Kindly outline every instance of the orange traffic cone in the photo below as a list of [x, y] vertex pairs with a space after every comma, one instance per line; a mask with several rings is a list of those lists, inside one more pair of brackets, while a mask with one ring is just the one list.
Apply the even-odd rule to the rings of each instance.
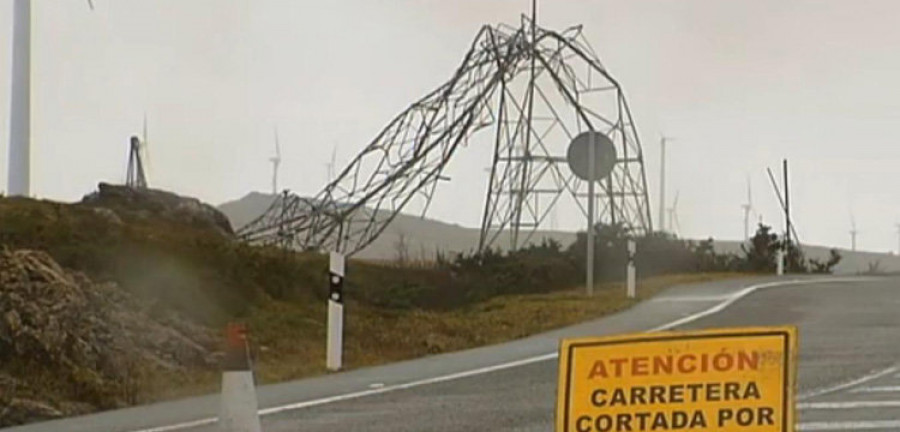
[[247, 335], [246, 327], [241, 324], [232, 323], [227, 326], [227, 345], [224, 359], [219, 423], [221, 432], [261, 432], [261, 428], [258, 413], [258, 406]]

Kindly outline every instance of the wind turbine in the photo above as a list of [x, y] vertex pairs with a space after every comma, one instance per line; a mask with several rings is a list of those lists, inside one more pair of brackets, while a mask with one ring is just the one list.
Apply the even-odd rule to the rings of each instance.
[[676, 193], [673, 201], [672, 206], [667, 209], [669, 222], [668, 220], [670, 231], [677, 236], [677, 232], [680, 231], [680, 223], [678, 219], [677, 212], [677, 206], [679, 198], [680, 191], [676, 190]]
[[665, 205], [665, 196], [666, 186], [665, 182], [666, 178], [666, 142], [674, 140], [671, 137], [661, 136], [660, 143], [660, 180], [659, 203], [659, 232], [665, 232], [665, 214], [666, 210]]
[[150, 170], [152, 168], [149, 154], [149, 143], [148, 122], [146, 113], [145, 112], [143, 118], [142, 133], [141, 150], [145, 167], [145, 173], [149, 178]]
[[336, 157], [337, 148], [336, 144], [333, 148], [331, 157], [330, 162], [326, 164], [326, 168], [327, 182], [329, 185], [334, 179], [335, 175]]
[[897, 254], [900, 255], [900, 223], [895, 223], [895, 226], [897, 230], [898, 238], [898, 245]]
[[851, 219], [851, 230], [849, 231], [851, 238], [851, 249], [852, 251], [856, 251], [856, 240], [858, 233], [855, 218], [852, 211], [850, 215]]
[[281, 162], [281, 158], [280, 145], [277, 126], [274, 133], [275, 139], [275, 156], [269, 159], [273, 166], [272, 189], [272, 194], [277, 196], [278, 192], [277, 180], [278, 178], [278, 170]]
[[752, 210], [752, 202], [751, 185], [749, 175], [747, 178], [747, 199], [746, 203], [741, 206], [743, 210], [744, 214], [744, 240], [746, 243], [749, 239], [749, 224], [750, 214]]
[[[13, 7], [13, 48], [11, 68], [11, 88], [8, 175], [7, 191], [10, 196], [30, 196], [31, 97], [31, 68], [32, 46], [31, 42], [32, 6], [32, 0], [14, 0]], [[92, 0], [87, 0], [88, 6], [93, 10]]]
[[126, 173], [126, 186], [133, 189], [147, 189], [148, 185], [144, 163], [146, 153], [147, 141], [147, 120], [145, 113], [143, 126], [142, 137], [132, 136], [130, 140], [128, 163]]

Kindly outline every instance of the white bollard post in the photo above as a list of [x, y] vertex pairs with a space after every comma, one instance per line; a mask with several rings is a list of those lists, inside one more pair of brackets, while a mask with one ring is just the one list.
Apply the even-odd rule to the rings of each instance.
[[780, 276], [784, 274], [784, 260], [785, 256], [784, 252], [780, 249], [776, 252], [776, 273], [779, 277]]
[[337, 252], [330, 252], [330, 271], [328, 309], [328, 322], [326, 356], [326, 366], [329, 371], [337, 371], [341, 369], [342, 365], [342, 344], [343, 322], [343, 282], [345, 274], [345, 259], [343, 255]]
[[635, 265], [636, 243], [634, 239], [629, 238], [627, 242], [627, 252], [628, 250], [626, 275], [627, 283], [627, 296], [630, 300], [636, 297], [636, 272]]
[[227, 334], [227, 347], [225, 355], [222, 380], [221, 399], [219, 418], [219, 431], [224, 432], [260, 432], [261, 428], [258, 413], [258, 405], [251, 359], [246, 337], [246, 328], [239, 324], [229, 324]]

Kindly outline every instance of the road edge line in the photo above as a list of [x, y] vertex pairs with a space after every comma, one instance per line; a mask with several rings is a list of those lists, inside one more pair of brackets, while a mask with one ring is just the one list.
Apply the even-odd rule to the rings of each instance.
[[[479, 368], [417, 380], [401, 384], [386, 386], [380, 388], [359, 391], [261, 409], [258, 415], [263, 416], [370, 396], [385, 393], [465, 378], [554, 359], [558, 357], [558, 351], [526, 358]], [[706, 309], [645, 331], [649, 333], [668, 330], [720, 312], [732, 304], [758, 290], [777, 287], [818, 283], [862, 282], [875, 280], [871, 278], [830, 278], [826, 279], [798, 279], [761, 283], [748, 286], [729, 296], [722, 302]], [[176, 424], [144, 429], [131, 430], [126, 432], [166, 432], [203, 426], [218, 421], [216, 416]]]
[[895, 372], [900, 369], [900, 366], [895, 365], [884, 369], [870, 371], [869, 373], [861, 377], [857, 378], [834, 385], [821, 388], [809, 391], [797, 397], [798, 400], [805, 400], [810, 398], [832, 393], [849, 388], [854, 387], [867, 382]]

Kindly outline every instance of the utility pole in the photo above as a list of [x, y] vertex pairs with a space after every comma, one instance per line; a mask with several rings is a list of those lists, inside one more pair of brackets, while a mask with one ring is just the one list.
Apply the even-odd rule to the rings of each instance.
[[[789, 198], [789, 185], [788, 164], [787, 159], [783, 159], [784, 194], [784, 202], [785, 222], [786, 230], [785, 232], [784, 257], [788, 264], [790, 261], [791, 233], [790, 203]], [[790, 267], [785, 264], [785, 270], [790, 272]]]
[[791, 224], [790, 211], [789, 188], [788, 162], [784, 158], [783, 163], [784, 191], [784, 202], [785, 224], [786, 228], [785, 237], [789, 243], [791, 239]]
[[588, 154], [588, 216], [586, 261], [586, 286], [587, 296], [590, 297], [594, 295], [595, 239], [594, 214], [595, 198], [596, 166], [595, 134], [591, 133]]
[[744, 242], [746, 243], [749, 239], [749, 217], [752, 210], [752, 200], [750, 179], [748, 174], [747, 181], [747, 201], [742, 207], [744, 214]]

